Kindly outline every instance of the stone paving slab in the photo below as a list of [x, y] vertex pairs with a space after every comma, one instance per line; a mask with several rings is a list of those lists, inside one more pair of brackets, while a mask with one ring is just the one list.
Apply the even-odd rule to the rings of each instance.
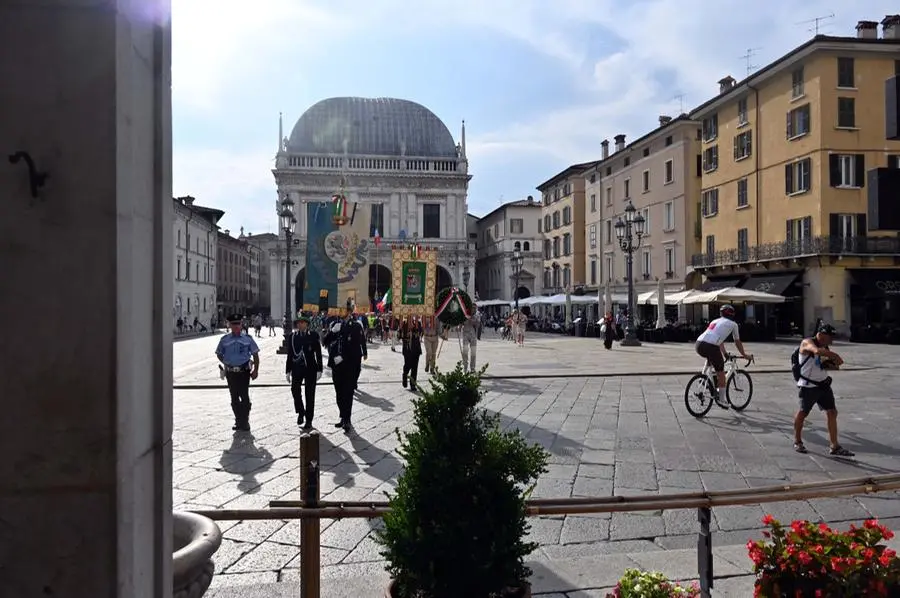
[[[637, 495], [768, 486], [900, 471], [896, 433], [900, 407], [896, 390], [900, 348], [848, 345], [840, 349], [849, 363], [879, 368], [867, 371], [844, 371], [835, 375], [843, 443], [860, 455], [855, 462], [827, 458], [823, 417], [814, 412], [804, 436], [812, 453], [800, 456], [791, 449], [791, 420], [797, 399], [789, 374], [756, 374], [754, 400], [743, 414], [716, 409], [700, 421], [687, 414], [682, 400], [687, 377], [646, 372], [651, 366], [677, 359], [697, 365], [687, 346], [649, 345], [633, 349], [642, 358], [624, 357], [625, 349], [595, 352], [598, 363], [632, 368], [630, 377], [484, 380], [485, 408], [500, 415], [502, 426], [516, 428], [551, 452], [550, 470], [537, 482], [535, 497]], [[265, 508], [273, 499], [299, 499], [299, 436], [287, 387], [253, 388], [252, 434], [232, 434], [229, 400], [223, 389], [175, 390], [173, 499], [176, 509]], [[400, 356], [382, 346], [371, 351], [354, 411], [357, 434], [349, 437], [329, 425], [338, 417], [330, 384], [318, 387], [316, 423], [322, 431], [322, 495], [327, 500], [383, 500], [401, 470], [394, 430], [410, 425], [412, 395], [398, 384]], [[679, 511], [534, 518], [530, 537], [541, 545], [531, 558], [549, 567], [574, 560], [638, 554], [696, 547], [696, 511]], [[221, 522], [225, 539], [217, 557], [216, 587], [289, 581], [297, 573], [299, 549], [299, 523], [276, 521]], [[760, 517], [767, 511], [782, 519], [808, 518], [837, 523], [877, 516], [898, 527], [900, 503], [893, 492], [887, 495], [802, 501], [714, 509], [712, 527], [715, 546], [741, 545], [758, 534]], [[384, 572], [372, 532], [378, 521], [322, 521], [322, 576], [327, 579], [364, 579]], [[528, 364], [576, 359], [591, 340], [549, 336], [521, 349], [494, 339], [480, 344], [481, 359], [494, 364], [512, 354]], [[215, 370], [215, 338], [202, 338], [175, 344], [175, 383], [193, 384]], [[281, 339], [262, 339], [263, 376], [276, 381], [283, 362], [273, 354]], [[786, 363], [789, 345], [751, 345], [761, 363]]]

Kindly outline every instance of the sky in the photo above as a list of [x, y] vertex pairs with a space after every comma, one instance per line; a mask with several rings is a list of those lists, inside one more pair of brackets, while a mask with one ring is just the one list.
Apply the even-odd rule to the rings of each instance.
[[285, 136], [308, 107], [320, 100], [338, 96], [393, 97], [420, 102], [442, 119], [459, 142], [461, 123], [465, 119], [470, 174], [469, 212], [482, 216], [504, 202], [539, 194], [534, 187], [575, 163], [599, 158], [601, 141], [622, 133], [628, 142], [657, 127], [659, 115], [677, 116], [715, 95], [722, 76], [746, 77], [748, 66], [759, 69], [815, 35], [814, 19], [821, 16], [820, 34], [854, 36], [857, 20], [878, 20], [899, 10], [892, 0], [868, 0], [865, 4], [843, 0], [761, 0], [757, 3], [733, 0], [489, 0], [173, 0], [172, 48], [173, 90], [174, 196], [193, 195], [200, 204], [225, 210], [220, 226], [236, 234], [240, 227], [253, 234], [276, 231], [276, 190], [272, 170], [277, 149], [279, 113], [283, 113]]

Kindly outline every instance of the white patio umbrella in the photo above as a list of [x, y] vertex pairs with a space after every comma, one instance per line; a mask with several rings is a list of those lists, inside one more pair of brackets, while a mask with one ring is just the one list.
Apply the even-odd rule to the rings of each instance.
[[707, 292], [702, 292], [689, 296], [683, 300], [683, 304], [733, 303], [758, 303], [762, 304], [781, 303], [785, 302], [785, 297], [768, 293], [733, 287], [729, 287]]
[[665, 312], [665, 288], [663, 280], [659, 280], [656, 295], [658, 315], [656, 326], [657, 329], [666, 327]]

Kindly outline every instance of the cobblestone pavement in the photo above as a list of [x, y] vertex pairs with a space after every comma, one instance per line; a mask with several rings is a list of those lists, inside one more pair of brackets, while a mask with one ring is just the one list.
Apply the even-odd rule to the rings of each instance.
[[[896, 433], [900, 412], [897, 387], [900, 347], [849, 345], [836, 346], [849, 365], [835, 376], [842, 442], [859, 456], [854, 462], [826, 457], [827, 439], [821, 414], [811, 416], [804, 436], [811, 453], [799, 455], [791, 449], [791, 420], [797, 399], [787, 367], [791, 344], [753, 344], [757, 371], [782, 370], [754, 375], [755, 393], [750, 407], [740, 414], [716, 408], [698, 422], [684, 411], [683, 394], [687, 376], [670, 373], [695, 371], [700, 365], [691, 345], [667, 344], [605, 351], [597, 340], [534, 335], [522, 349], [487, 334], [479, 347], [479, 362], [491, 364], [487, 373], [515, 378], [484, 380], [485, 407], [500, 415], [503, 426], [514, 426], [552, 453], [550, 471], [536, 484], [536, 497], [629, 495], [744, 488], [900, 471]], [[287, 386], [283, 384], [283, 357], [274, 355], [280, 338], [260, 338], [263, 361], [259, 383], [273, 386], [253, 388], [252, 433], [233, 434], [228, 395], [224, 388], [178, 389], [195, 385], [220, 385], [213, 355], [216, 336], [175, 343], [174, 494], [175, 509], [265, 508], [272, 499], [298, 499], [298, 433]], [[329, 500], [383, 500], [401, 469], [394, 430], [409, 424], [411, 394], [399, 385], [400, 355], [376, 344], [364, 369], [354, 417], [357, 434], [349, 437], [331, 427], [337, 416], [333, 391], [325, 375], [318, 389], [316, 422], [322, 433], [322, 495]], [[537, 563], [695, 547], [696, 512], [673, 512], [535, 518], [530, 535], [541, 545], [532, 557]], [[216, 557], [215, 587], [298, 579], [299, 525], [296, 521], [220, 522], [225, 539]], [[815, 500], [759, 506], [722, 507], [714, 510], [715, 545], [739, 545], [755, 534], [764, 511], [784, 519], [817, 517], [835, 524], [876, 515], [892, 524], [900, 523], [900, 503], [893, 495]], [[322, 576], [327, 579], [383, 575], [383, 565], [371, 533], [377, 521], [322, 521]], [[451, 368], [460, 353], [453, 339], [443, 348], [440, 365]], [[566, 376], [562, 378], [517, 378], [528, 374]], [[588, 377], [600, 373], [619, 374], [607, 377]]]

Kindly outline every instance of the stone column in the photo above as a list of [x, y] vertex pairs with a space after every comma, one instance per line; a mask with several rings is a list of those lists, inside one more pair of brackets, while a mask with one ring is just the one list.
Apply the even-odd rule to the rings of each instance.
[[[173, 215], [171, 183], [171, 101], [169, 1], [8, 0], [0, 3], [0, 134], [0, 236], [4, 241], [0, 250], [0, 313], [5, 314], [7, 341], [1, 354], [10, 369], [1, 390], [4, 412], [0, 427], [4, 457], [0, 470], [0, 595], [21, 598], [60, 596], [154, 598], [172, 596], [172, 519], [172, 371]], [[8, 154], [26, 151], [37, 169], [50, 175], [36, 199], [31, 197], [26, 163], [10, 164]]]

